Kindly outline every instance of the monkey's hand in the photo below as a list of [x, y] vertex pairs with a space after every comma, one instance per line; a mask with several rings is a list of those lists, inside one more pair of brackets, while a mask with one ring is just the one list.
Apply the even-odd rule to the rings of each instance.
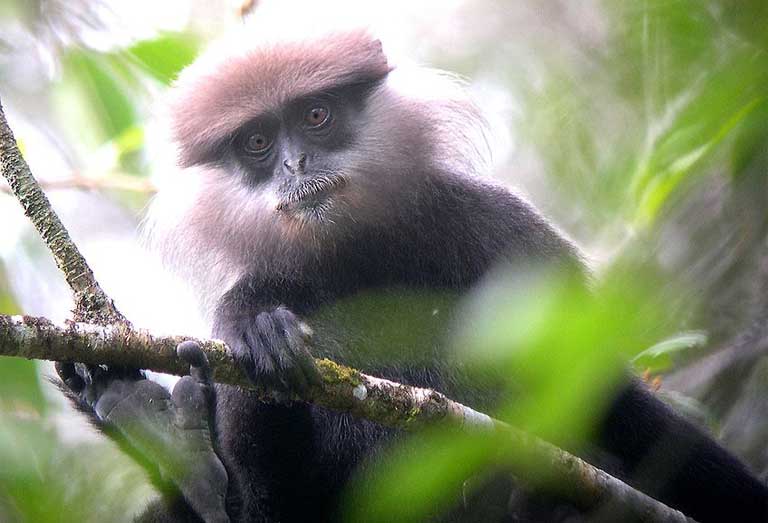
[[270, 311], [260, 312], [253, 316], [241, 316], [235, 320], [219, 322], [217, 329], [220, 335], [232, 350], [235, 359], [254, 383], [265, 386], [277, 400], [282, 401], [305, 392], [312, 386], [320, 385], [320, 375], [308, 347], [312, 334], [311, 329], [287, 308], [279, 307]]
[[180, 492], [193, 511], [205, 522], [229, 522], [225, 507], [228, 479], [227, 472], [213, 447], [214, 435], [210, 423], [210, 413], [213, 403], [213, 392], [207, 360], [199, 345], [193, 342], [184, 342], [177, 347], [177, 355], [190, 365], [190, 375], [180, 379], [171, 394], [159, 384], [147, 379], [137, 370], [90, 367], [81, 364], [61, 363], [56, 366], [59, 376], [70, 390], [65, 392], [92, 420], [95, 424], [145, 467], [162, 490], [175, 489]]

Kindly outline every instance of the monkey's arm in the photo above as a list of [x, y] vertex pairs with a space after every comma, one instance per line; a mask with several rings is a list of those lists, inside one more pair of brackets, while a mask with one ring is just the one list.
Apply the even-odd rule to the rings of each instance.
[[624, 476], [630, 484], [666, 503], [681, 510], [698, 521], [727, 521], [768, 522], [768, 487], [751, 474], [743, 464], [704, 432], [672, 410], [635, 378], [622, 387], [600, 426], [598, 444], [612, 454], [620, 458]]
[[148, 471], [151, 480], [163, 495], [163, 499], [153, 505], [139, 517], [138, 522], [183, 521], [229, 522], [225, 507], [228, 482], [227, 473], [214, 448], [213, 432], [209, 424], [209, 409], [212, 405], [212, 392], [205, 356], [196, 344], [188, 342], [180, 344], [177, 350], [180, 357], [190, 365], [190, 375], [181, 378], [170, 394], [160, 385], [143, 377], [139, 371], [85, 366], [81, 364], [57, 364], [57, 370], [64, 384], [59, 385], [77, 408], [88, 415], [94, 425], [112, 439]]

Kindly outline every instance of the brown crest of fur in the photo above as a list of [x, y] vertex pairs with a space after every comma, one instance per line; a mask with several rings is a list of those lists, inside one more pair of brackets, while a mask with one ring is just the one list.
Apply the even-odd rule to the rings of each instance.
[[[377, 80], [384, 77], [391, 69], [383, 52], [381, 43], [363, 30], [330, 35], [312, 40], [257, 46], [221, 60], [214, 58], [197, 67], [193, 66], [178, 79], [174, 98], [180, 102], [171, 105], [172, 128], [176, 142], [180, 145], [179, 163], [183, 166], [189, 166], [201, 161], [235, 129], [239, 128], [250, 119], [278, 107], [289, 100], [337, 86]], [[209, 69], [201, 73], [200, 68]]]

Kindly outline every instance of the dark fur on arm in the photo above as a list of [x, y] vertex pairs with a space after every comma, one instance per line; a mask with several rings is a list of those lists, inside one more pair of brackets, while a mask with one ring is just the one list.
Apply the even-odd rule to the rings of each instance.
[[622, 388], [601, 425], [599, 444], [613, 454], [619, 457], [624, 468], [624, 476], [632, 485], [701, 522], [717, 521], [768, 522], [768, 487], [759, 481], [743, 464], [698, 427], [683, 418], [661, 401], [640, 382], [632, 380]]

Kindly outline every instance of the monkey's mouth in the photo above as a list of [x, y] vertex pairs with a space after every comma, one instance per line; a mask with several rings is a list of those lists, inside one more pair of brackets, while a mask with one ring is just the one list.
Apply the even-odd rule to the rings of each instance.
[[346, 178], [339, 174], [329, 174], [304, 180], [298, 186], [288, 189], [276, 208], [277, 212], [286, 212], [302, 210], [311, 210], [316, 209], [326, 203], [331, 193], [346, 185]]

